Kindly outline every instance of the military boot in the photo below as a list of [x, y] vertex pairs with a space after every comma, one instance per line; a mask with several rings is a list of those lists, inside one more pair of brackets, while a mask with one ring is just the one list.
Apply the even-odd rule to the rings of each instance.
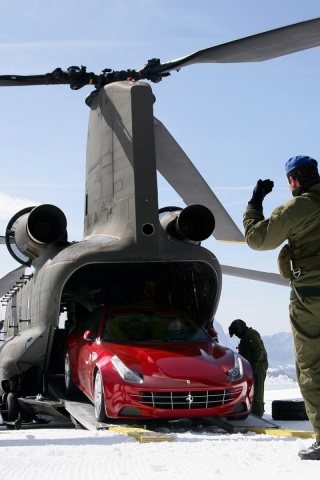
[[298, 455], [299, 455], [301, 459], [308, 460], [320, 460], [320, 442], [315, 442], [307, 449], [303, 449], [299, 451]]

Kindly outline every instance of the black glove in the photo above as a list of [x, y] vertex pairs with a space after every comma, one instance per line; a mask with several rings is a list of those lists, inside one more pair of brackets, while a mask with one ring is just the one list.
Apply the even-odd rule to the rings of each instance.
[[259, 179], [253, 191], [252, 198], [249, 200], [248, 205], [250, 205], [254, 208], [258, 210], [262, 211], [262, 203], [266, 195], [270, 193], [272, 190], [274, 186], [274, 182], [268, 179], [267, 180], [263, 180]]

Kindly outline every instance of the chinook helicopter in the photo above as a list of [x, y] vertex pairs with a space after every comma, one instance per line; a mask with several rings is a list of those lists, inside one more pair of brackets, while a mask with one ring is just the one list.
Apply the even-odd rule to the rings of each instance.
[[[277, 275], [220, 265], [214, 254], [201, 246], [201, 242], [213, 235], [218, 241], [243, 242], [244, 236], [190, 160], [162, 123], [153, 116], [154, 96], [149, 81], [157, 83], [170, 76], [171, 72], [199, 63], [230, 63], [263, 61], [320, 45], [320, 17], [201, 50], [181, 58], [163, 63], [158, 58], [150, 59], [142, 69], [115, 71], [106, 68], [100, 74], [88, 73], [86, 67], [57, 68], [50, 74], [25, 76], [0, 75], [0, 86], [67, 85], [74, 91], [89, 85], [95, 87], [85, 100], [90, 111], [87, 150], [84, 224], [83, 238], [79, 241], [68, 241], [66, 216], [58, 207], [50, 204], [28, 207], [16, 213], [9, 222], [1, 241], [20, 266], [0, 280], [0, 294], [7, 311], [1, 325], [2, 337], [0, 348], [0, 390], [4, 397], [8, 421], [15, 420], [21, 404], [16, 401], [19, 396], [28, 397], [48, 394], [55, 378], [64, 374], [64, 349], [68, 333], [83, 323], [91, 312], [99, 306], [130, 305], [129, 298], [133, 291], [151, 272], [156, 275], [159, 288], [166, 291], [171, 308], [187, 310], [203, 329], [210, 331], [219, 302], [222, 273], [284, 285], [288, 284]], [[187, 206], [183, 209], [171, 205], [159, 210], [157, 190], [157, 169], [177, 192]], [[33, 273], [25, 274], [30, 266]]]

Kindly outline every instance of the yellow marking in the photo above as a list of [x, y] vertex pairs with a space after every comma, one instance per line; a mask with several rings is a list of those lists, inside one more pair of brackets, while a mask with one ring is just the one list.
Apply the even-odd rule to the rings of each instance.
[[250, 427], [245, 429], [246, 432], [254, 432], [260, 434], [264, 434], [276, 436], [283, 436], [287, 437], [289, 436], [303, 438], [316, 438], [314, 433], [310, 431], [284, 429], [282, 429], [260, 428]]
[[151, 431], [146, 430], [142, 428], [131, 427], [111, 426], [107, 429], [118, 433], [136, 438], [140, 443], [154, 442], [173, 441], [173, 436], [169, 434], [163, 434]]

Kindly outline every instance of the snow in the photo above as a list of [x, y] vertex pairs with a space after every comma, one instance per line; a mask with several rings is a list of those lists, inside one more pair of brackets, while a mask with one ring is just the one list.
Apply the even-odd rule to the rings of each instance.
[[[297, 454], [301, 448], [307, 448], [315, 440], [308, 438], [286, 437], [258, 434], [252, 432], [231, 434], [201, 429], [190, 431], [175, 432], [173, 442], [139, 443], [135, 438], [108, 431], [97, 431], [77, 430], [68, 424], [61, 424], [18, 430], [10, 430], [0, 427], [1, 464], [0, 469], [0, 480], [21, 480], [41, 477], [45, 480], [99, 479], [122, 480], [176, 480], [210, 478], [229, 480], [247, 480], [255, 477], [260, 479], [296, 480], [308, 475], [318, 478], [319, 463], [313, 461], [302, 461]], [[276, 422], [271, 419], [271, 405], [273, 400], [301, 398], [297, 384], [284, 375], [277, 378], [267, 379], [265, 392], [266, 410], [264, 418], [286, 428], [312, 431], [309, 421], [291, 422]]]

